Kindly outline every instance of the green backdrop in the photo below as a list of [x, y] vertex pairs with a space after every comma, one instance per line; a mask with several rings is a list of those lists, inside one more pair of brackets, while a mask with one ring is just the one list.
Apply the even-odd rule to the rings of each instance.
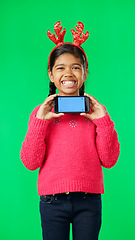
[[[135, 116], [134, 109], [135, 100], [134, 96], [135, 64], [135, 1], [127, 0], [88, 0], [73, 0], [64, 1], [22, 0], [1, 0], [0, 5], [0, 79], [1, 115], [0, 120], [1, 136], [0, 140], [1, 152], [1, 171], [0, 175], [1, 179], [0, 191], [1, 195], [0, 200], [0, 240], [20, 240], [22, 239], [37, 240], [42, 240], [39, 209], [39, 197], [37, 193], [37, 184], [38, 170], [34, 171], [30, 171], [25, 168], [20, 159], [20, 150], [27, 131], [29, 116], [33, 109], [44, 101], [48, 94], [48, 86], [49, 80], [47, 74], [47, 64], [49, 53], [55, 45], [47, 38], [46, 33], [49, 28], [53, 33], [53, 26], [56, 21], [61, 20], [62, 24], [67, 30], [65, 37], [65, 41], [72, 41], [72, 35], [69, 29], [74, 28], [78, 21], [84, 22], [85, 26], [84, 32], [89, 30], [90, 36], [83, 46], [88, 58], [89, 66], [89, 72], [86, 84], [86, 92], [94, 96], [101, 103], [106, 106], [109, 113], [115, 124], [121, 146], [121, 151], [118, 163], [112, 169], [103, 169], [104, 175], [104, 179], [105, 193], [102, 197], [102, 227], [100, 233], [99, 240], [126, 240], [135, 238], [134, 223], [135, 208], [134, 205], [135, 193], [134, 188], [135, 184], [134, 177], [135, 162], [134, 153]], [[72, 232], [70, 236], [72, 240]]]

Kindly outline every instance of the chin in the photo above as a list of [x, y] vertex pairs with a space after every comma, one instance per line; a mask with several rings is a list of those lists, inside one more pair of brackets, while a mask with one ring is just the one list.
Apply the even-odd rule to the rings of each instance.
[[65, 94], [78, 95], [79, 91], [74, 91], [69, 90], [65, 91], [61, 92], [61, 93]]

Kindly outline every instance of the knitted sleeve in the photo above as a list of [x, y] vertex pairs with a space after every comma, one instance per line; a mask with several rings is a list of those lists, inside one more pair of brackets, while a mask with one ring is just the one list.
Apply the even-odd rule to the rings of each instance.
[[117, 134], [114, 128], [114, 124], [110, 117], [108, 113], [103, 117], [98, 119], [93, 120], [93, 121], [96, 126], [96, 144], [97, 150], [99, 157], [102, 166], [106, 168], [110, 168], [114, 166], [116, 163], [118, 159], [120, 151], [120, 145], [118, 141]]
[[46, 145], [45, 144], [45, 136], [47, 124], [48, 121], [36, 118], [36, 114], [40, 106], [40, 105], [35, 108], [30, 116], [27, 133], [23, 143], [22, 142], [22, 146], [20, 154], [21, 159], [26, 168], [27, 168], [30, 170], [35, 170], [40, 167], [41, 167], [44, 160], [45, 154]]

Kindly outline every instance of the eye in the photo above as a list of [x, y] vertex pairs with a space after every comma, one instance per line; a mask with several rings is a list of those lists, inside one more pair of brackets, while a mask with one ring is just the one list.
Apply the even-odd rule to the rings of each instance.
[[65, 68], [63, 67], [58, 67], [57, 70], [63, 70]]
[[81, 69], [80, 67], [76, 66], [75, 66], [72, 68], [76, 70]]

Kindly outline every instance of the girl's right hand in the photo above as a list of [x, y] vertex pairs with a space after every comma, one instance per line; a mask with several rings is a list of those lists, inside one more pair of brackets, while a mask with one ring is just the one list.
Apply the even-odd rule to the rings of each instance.
[[36, 115], [37, 118], [45, 120], [49, 120], [53, 118], [57, 118], [64, 115], [64, 113], [61, 113], [57, 114], [52, 112], [53, 105], [53, 101], [54, 97], [55, 97], [59, 94], [52, 94], [54, 95], [50, 95], [49, 98], [48, 96], [42, 105], [40, 107]]

